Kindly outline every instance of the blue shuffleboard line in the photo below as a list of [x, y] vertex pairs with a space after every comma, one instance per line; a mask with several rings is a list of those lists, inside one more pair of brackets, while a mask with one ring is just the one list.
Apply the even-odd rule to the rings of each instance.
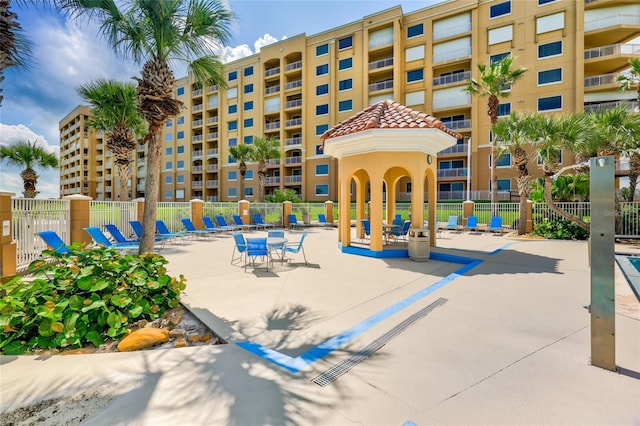
[[297, 372], [350, 342], [358, 336], [391, 316], [443, 287], [470, 270], [481, 264], [482, 260], [452, 255], [436, 253], [431, 253], [432, 259], [464, 264], [464, 266], [429, 286], [388, 307], [304, 353], [296, 357], [292, 357], [250, 341], [235, 343], [240, 347], [293, 373]]

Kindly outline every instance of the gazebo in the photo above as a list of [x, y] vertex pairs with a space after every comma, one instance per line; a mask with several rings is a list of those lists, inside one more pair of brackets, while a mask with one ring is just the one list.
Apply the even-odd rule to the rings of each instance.
[[385, 100], [374, 104], [328, 130], [322, 136], [324, 153], [338, 158], [338, 232], [342, 250], [346, 252], [351, 245], [351, 226], [350, 207], [353, 189], [356, 203], [356, 233], [361, 236], [361, 219], [365, 219], [365, 205], [367, 201], [367, 183], [370, 190], [370, 204], [369, 219], [371, 224], [369, 256], [386, 257], [383, 252], [383, 216], [384, 192], [386, 187], [386, 218], [394, 218], [397, 182], [407, 176], [411, 182], [411, 228], [424, 228], [424, 194], [427, 189], [429, 206], [428, 217], [429, 231], [429, 245], [434, 246], [436, 242], [437, 164], [437, 153], [454, 144], [461, 136], [445, 127], [443, 123], [434, 117], [411, 109], [392, 100]]

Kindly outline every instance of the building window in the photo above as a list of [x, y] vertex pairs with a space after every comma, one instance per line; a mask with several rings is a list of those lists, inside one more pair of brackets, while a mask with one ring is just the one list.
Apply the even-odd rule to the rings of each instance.
[[185, 91], [184, 87], [178, 87], [177, 90], [177, 95], [180, 96], [184, 95]]
[[245, 128], [249, 128], [253, 127], [253, 118], [249, 118], [244, 120], [244, 126]]
[[229, 171], [227, 177], [229, 181], [236, 181], [237, 179], [237, 171]]
[[346, 79], [344, 80], [340, 80], [339, 83], [339, 91], [342, 91], [352, 89], [352, 79]]
[[513, 24], [509, 24], [511, 25], [506, 25], [502, 27], [492, 29], [488, 31], [488, 45], [492, 45], [501, 43], [513, 40]]
[[237, 197], [237, 188], [233, 187], [229, 187], [227, 191], [228, 197], [232, 198]]
[[254, 191], [253, 187], [245, 187], [245, 193], [244, 195], [248, 197], [252, 197], [254, 195]]
[[[497, 160], [496, 167], [511, 167], [511, 154], [509, 153], [505, 153], [498, 157], [497, 156]], [[491, 167], [491, 154], [489, 157], [489, 167]]]
[[228, 122], [228, 131], [233, 131], [237, 130], [237, 121], [235, 120]]
[[169, 189], [170, 190], [165, 190], [165, 198], [168, 199], [172, 199], [173, 195], [173, 190]]
[[511, 56], [511, 53], [509, 52], [505, 52], [507, 53], [503, 53], [492, 55], [490, 57], [489, 64], [492, 65], [499, 62], [503, 59]]
[[497, 115], [500, 116], [506, 116], [510, 115], [511, 109], [511, 103], [502, 103], [498, 105]]
[[184, 131], [178, 131], [177, 134], [177, 139], [184, 139]]
[[179, 116], [177, 119], [177, 124], [179, 125], [183, 125], [185, 121], [185, 117], [183, 116]]
[[176, 189], [175, 194], [176, 195], [176, 199], [184, 199], [184, 189]]
[[244, 94], [248, 94], [253, 92], [254, 88], [253, 84], [246, 84], [245, 86], [244, 84], [243, 92]]
[[253, 135], [248, 135], [250, 136], [245, 136], [243, 139], [244, 144], [249, 145], [253, 143]]
[[351, 58], [346, 58], [344, 59], [340, 59], [338, 63], [338, 69], [340, 70], [351, 69], [353, 65], [353, 59]]
[[173, 123], [172, 120], [168, 120], [166, 124], [165, 123], [165, 127], [172, 127]]
[[559, 0], [538, 0], [538, 5], [540, 6], [557, 1]]
[[323, 84], [316, 86], [316, 95], [318, 96], [328, 94], [329, 90], [329, 85], [327, 84]]
[[229, 138], [228, 141], [228, 145], [229, 147], [236, 146], [237, 144], [237, 138]]
[[316, 135], [319, 136], [329, 129], [329, 128], [328, 124], [324, 124], [320, 125], [317, 125], [316, 128]]
[[247, 77], [253, 75], [254, 72], [253, 67], [254, 66], [251, 66], [244, 68], [243, 73], [244, 73], [244, 77]]
[[177, 169], [184, 169], [184, 160], [178, 160], [176, 166], [177, 164]]
[[234, 88], [229, 88], [227, 91], [227, 99], [232, 99], [237, 98], [238, 88], [236, 87], [232, 87]]
[[235, 164], [237, 162], [235, 158], [233, 158], [230, 154], [228, 157], [228, 163], [231, 164]]
[[328, 104], [323, 104], [321, 105], [317, 105], [316, 108], [316, 115], [323, 115], [328, 114]]
[[246, 180], [252, 180], [254, 177], [254, 171], [252, 170], [246, 170], [245, 177]]
[[315, 185], [315, 195], [318, 196], [328, 196], [329, 194], [329, 185], [327, 184], [319, 184]]
[[183, 175], [177, 175], [176, 183], [177, 182], [179, 184], [183, 184], [185, 181], [185, 176]]
[[509, 179], [497, 179], [497, 187], [498, 191], [510, 191], [511, 189], [511, 180]]
[[407, 83], [415, 82], [418, 81], [422, 81], [424, 77], [424, 70], [422, 69], [415, 69], [417, 70], [413, 70], [407, 71]]
[[322, 155], [324, 154], [322, 149], [322, 145], [316, 145], [315, 150], [316, 155]]
[[562, 41], [557, 41], [549, 43], [545, 44], [538, 45], [538, 59], [562, 55], [563, 49]]
[[168, 170], [169, 171], [173, 169], [173, 166], [171, 161], [169, 161], [165, 163], [165, 170]]
[[248, 102], [244, 102], [243, 106], [243, 110], [246, 111], [253, 110], [254, 106], [254, 105], [253, 101], [246, 101]]
[[552, 84], [562, 82], [562, 68], [557, 68], [555, 69], [547, 70], [538, 72], [538, 85]]
[[536, 34], [540, 34], [553, 31], [560, 30], [565, 28], [565, 11], [541, 17], [536, 18]]
[[425, 24], [422, 23], [411, 26], [410, 25], [407, 29], [407, 38], [410, 38], [422, 35], [424, 34], [424, 25]]
[[455, 169], [459, 169], [464, 168], [464, 161], [462, 160], [452, 160], [448, 161], [439, 161], [438, 165], [438, 169], [443, 170]]
[[328, 74], [328, 64], [324, 64], [316, 67], [316, 76], [318, 76]]
[[233, 114], [237, 113], [237, 104], [232, 104], [234, 105], [228, 105], [228, 114]]
[[343, 100], [345, 101], [340, 101], [339, 104], [338, 108], [339, 112], [347, 111], [352, 110], [352, 100]]
[[228, 81], [232, 81], [237, 80], [237, 71], [233, 71], [228, 73]]
[[324, 44], [316, 47], [316, 56], [320, 56], [328, 54], [329, 49], [329, 45], [328, 44]]
[[172, 147], [167, 147], [165, 150], [165, 155], [172, 155], [173, 151]]
[[509, 14], [511, 13], [511, 1], [508, 1], [494, 5], [490, 7], [490, 18], [494, 18]]
[[165, 177], [165, 184], [173, 184], [173, 176], [169, 175]]
[[558, 110], [562, 109], [562, 96], [552, 96], [548, 97], [538, 98], [538, 106], [537, 111], [543, 111]]
[[317, 164], [315, 170], [315, 175], [318, 176], [327, 176], [329, 173], [329, 168], [328, 164]]
[[177, 154], [183, 154], [185, 151], [185, 147], [182, 145], [178, 146], [177, 147]]
[[172, 141], [173, 139], [173, 134], [169, 133], [165, 135], [165, 141], [168, 142]]
[[341, 50], [345, 49], [350, 48], [353, 46], [353, 38], [354, 37], [350, 36], [339, 40], [338, 43], [338, 49]]

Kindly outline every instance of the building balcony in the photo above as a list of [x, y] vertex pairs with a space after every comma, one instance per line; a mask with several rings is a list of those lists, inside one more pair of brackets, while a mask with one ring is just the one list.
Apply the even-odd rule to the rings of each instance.
[[199, 158], [203, 157], [203, 151], [201, 150], [197, 150], [199, 151], [193, 151], [192, 154], [192, 158]]
[[432, 40], [440, 40], [467, 33], [471, 31], [471, 24], [470, 22], [463, 25], [453, 26], [437, 31], [432, 32]]
[[113, 175], [110, 173], [105, 176], [106, 180], [110, 181], [111, 179], [112, 181]]
[[285, 104], [285, 109], [289, 109], [301, 107], [302, 105], [302, 99], [293, 99], [295, 100], [286, 101]]
[[301, 80], [290, 81], [292, 82], [287, 82], [285, 85], [285, 90], [290, 90], [303, 87], [302, 86], [302, 80], [300, 79]]
[[197, 89], [192, 91], [192, 97], [195, 97], [202, 96], [203, 92], [203, 90], [201, 89]]
[[[640, 35], [640, 15], [636, 14], [616, 14], [612, 8], [610, 16], [601, 16], [597, 19], [584, 22], [584, 43], [585, 47], [593, 47], [613, 44], [629, 40]], [[602, 9], [604, 14], [607, 9]]]
[[216, 196], [206, 196], [205, 199], [207, 202], [216, 202], [218, 201], [218, 197]]
[[202, 111], [203, 109], [203, 104], [195, 104], [197, 105], [193, 105], [192, 111], [196, 112], [197, 111]]
[[630, 111], [635, 111], [638, 107], [638, 102], [635, 100], [618, 100], [620, 101], [615, 101], [596, 103], [592, 104], [584, 105], [584, 111], [587, 113], [592, 113], [601, 111], [613, 108], [620, 106], [624, 106]]
[[640, 44], [617, 44], [603, 46], [585, 50], [584, 55], [585, 72], [592, 74], [605, 74], [612, 71], [622, 71], [628, 67], [630, 59], [640, 57]]
[[444, 122], [442, 123], [449, 129], [458, 131], [460, 130], [471, 129], [471, 119], [467, 119], [463, 120], [458, 120], [454, 121]]
[[302, 118], [300, 117], [298, 118], [289, 119], [285, 120], [285, 127], [300, 127], [302, 124]]
[[192, 125], [194, 127], [201, 127], [203, 124], [203, 119], [193, 120]]
[[288, 72], [300, 69], [302, 68], [302, 61], [297, 61], [285, 65], [285, 72]]
[[292, 137], [294, 138], [289, 138], [285, 139], [285, 147], [289, 147], [298, 146], [302, 144], [302, 137]]
[[280, 91], [280, 85], [273, 85], [275, 86], [266, 87], [265, 90], [265, 95], [267, 95], [277, 93]]
[[195, 165], [197, 166], [192, 166], [191, 170], [193, 174], [194, 173], [201, 173], [203, 170], [203, 166], [199, 165]]
[[218, 156], [218, 152], [219, 152], [218, 148], [210, 148], [212, 149], [207, 149], [206, 152], [207, 157], [216, 156]]
[[145, 191], [145, 187], [146, 187], [144, 183], [139, 183], [136, 187], [137, 191]]
[[208, 93], [210, 92], [214, 92], [218, 90], [218, 89], [217, 85], [210, 85], [209, 87], [208, 85], [206, 89]]
[[585, 92], [589, 91], [612, 90], [617, 90], [618, 86], [617, 78], [621, 74], [617, 73], [611, 73], [607, 74], [593, 76], [589, 76], [584, 78], [584, 86]]
[[373, 71], [378, 70], [385, 68], [392, 67], [393, 65], [393, 57], [389, 57], [391, 58], [380, 59], [380, 60], [373, 61], [368, 64], [369, 71]]
[[471, 71], [464, 71], [466, 72], [452, 74], [438, 77], [434, 78], [432, 82], [433, 86], [438, 86], [464, 82], [471, 77]]
[[194, 135], [192, 138], [192, 142], [198, 142], [203, 140], [204, 139], [202, 134], [197, 134], [199, 135]]
[[203, 182], [201, 181], [192, 181], [191, 184], [191, 188], [194, 189], [198, 189], [203, 188]]
[[468, 168], [457, 168], [453, 169], [438, 169], [437, 177], [438, 179], [455, 178], [466, 178], [468, 173]]
[[102, 155], [97, 155], [96, 157], [96, 161], [102, 161], [104, 158], [104, 156]]
[[294, 175], [292, 176], [285, 176], [285, 184], [298, 184], [302, 183], [302, 176], [300, 175]]
[[217, 188], [218, 186], [218, 180], [207, 180], [206, 183], [206, 188], [212, 189], [213, 188]]
[[265, 77], [269, 77], [274, 76], [280, 74], [280, 67], [273, 67], [275, 68], [266, 69], [265, 72]]
[[280, 183], [280, 177], [278, 176], [273, 176], [271, 177], [266, 177], [265, 180], [265, 184], [268, 185], [279, 185]]
[[280, 159], [269, 159], [265, 162], [267, 167], [279, 167], [280, 163]]
[[206, 167], [206, 171], [210, 173], [219, 171], [218, 170], [218, 165], [216, 164], [212, 164], [214, 165], [207, 165]]
[[468, 93], [461, 93], [453, 94], [447, 93], [446, 96], [438, 96], [438, 91], [434, 91], [434, 96], [432, 106], [432, 110], [438, 110], [452, 108], [466, 107], [471, 105], [471, 95]]
[[302, 163], [302, 157], [300, 156], [293, 156], [289, 157], [286, 157], [285, 160], [285, 165], [290, 166], [294, 165], [298, 165]]
[[209, 125], [217, 125], [219, 121], [219, 117], [217, 116], [213, 116], [215, 117], [210, 117], [206, 119], [206, 124]]
[[211, 132], [206, 134], [206, 139], [209, 140], [214, 140], [218, 139], [218, 132]]
[[138, 159], [136, 164], [139, 166], [144, 166], [145, 164], [145, 160], [143, 159]]
[[110, 185], [105, 187], [105, 192], [112, 192], [113, 188], [114, 187]]
[[139, 144], [137, 147], [137, 151], [140, 152], [144, 152], [145, 148], [145, 145], [143, 144]]
[[457, 144], [440, 151], [439, 151], [437, 155], [439, 156], [452, 155], [467, 154], [469, 145], [467, 144]]
[[393, 89], [393, 80], [388, 80], [386, 81], [369, 84], [369, 92], [384, 91]]
[[433, 55], [433, 63], [436, 64], [446, 62], [459, 61], [465, 59], [470, 59], [472, 52], [471, 46], [453, 49], [453, 50], [436, 54]]
[[265, 123], [265, 131], [271, 131], [278, 130], [280, 127], [280, 122], [273, 122], [271, 123]]

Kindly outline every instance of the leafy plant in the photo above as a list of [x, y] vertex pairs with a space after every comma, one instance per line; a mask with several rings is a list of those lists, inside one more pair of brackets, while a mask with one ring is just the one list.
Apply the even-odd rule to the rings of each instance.
[[265, 197], [267, 202], [281, 203], [284, 201], [290, 201], [296, 203], [301, 201], [297, 194], [296, 190], [290, 189], [281, 190], [276, 188], [273, 195], [269, 195]]
[[17, 355], [36, 349], [73, 347], [77, 348], [89, 343], [99, 347], [106, 338], [118, 339], [127, 333], [129, 324], [140, 319], [153, 320], [162, 316], [166, 310], [178, 306], [180, 293], [186, 286], [184, 277], [175, 278], [167, 275], [165, 266], [168, 262], [165, 258], [156, 254], [133, 255], [120, 253], [114, 249], [100, 248], [86, 251], [81, 245], [73, 244], [70, 253], [60, 255], [51, 250], [43, 250], [43, 256], [55, 258], [57, 263], [48, 263], [42, 259], [32, 262], [28, 269], [37, 275], [30, 281], [18, 276], [0, 287], [0, 350], [6, 355]]
[[541, 236], [545, 238], [552, 239], [575, 240], [586, 240], [589, 236], [589, 232], [578, 226], [564, 219], [559, 219], [551, 221], [548, 219], [543, 219], [543, 221], [539, 223], [534, 227], [533, 234]]

